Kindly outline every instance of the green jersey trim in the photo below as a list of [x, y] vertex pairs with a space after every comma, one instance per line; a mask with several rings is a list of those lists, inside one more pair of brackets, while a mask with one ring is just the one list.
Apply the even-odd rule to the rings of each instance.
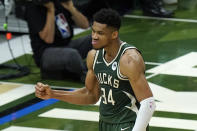
[[116, 53], [116, 57], [110, 62], [109, 63], [105, 60], [104, 55], [105, 52], [103, 48], [102, 56], [103, 54], [103, 59], [104, 63], [108, 66], [112, 64], [116, 59], [118, 57], [123, 45], [127, 44], [125, 43], [127, 42], [123, 42], [120, 46], [120, 47], [117, 54]]
[[94, 55], [93, 67], [93, 71], [95, 68], [95, 66], [99, 52], [99, 50], [97, 50], [95, 56]]

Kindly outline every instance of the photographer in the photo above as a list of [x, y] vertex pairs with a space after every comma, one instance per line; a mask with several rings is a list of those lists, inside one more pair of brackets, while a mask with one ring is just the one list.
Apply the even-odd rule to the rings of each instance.
[[85, 59], [88, 52], [92, 48], [91, 41], [91, 36], [86, 36], [72, 41], [73, 33], [73, 26], [77, 26], [84, 29], [89, 27], [89, 23], [86, 17], [75, 8], [73, 4], [72, 0], [41, 0], [38, 2], [34, 2], [27, 7], [26, 17], [28, 24], [30, 34], [31, 44], [33, 51], [33, 56], [37, 66], [41, 68], [41, 74], [42, 78], [57, 79], [63, 79], [67, 77], [75, 79], [76, 78], [80, 78], [84, 83], [84, 80], [87, 68], [83, 59]]

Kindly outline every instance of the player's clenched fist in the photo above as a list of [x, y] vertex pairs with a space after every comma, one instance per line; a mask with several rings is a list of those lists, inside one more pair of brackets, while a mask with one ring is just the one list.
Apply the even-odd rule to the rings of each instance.
[[51, 90], [49, 86], [42, 83], [38, 82], [35, 87], [35, 94], [38, 98], [45, 99], [50, 99], [51, 97]]

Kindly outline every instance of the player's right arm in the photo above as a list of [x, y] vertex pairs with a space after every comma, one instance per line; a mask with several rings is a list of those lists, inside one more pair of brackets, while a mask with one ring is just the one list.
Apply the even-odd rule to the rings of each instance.
[[73, 104], [78, 104], [83, 105], [90, 104], [94, 104], [99, 100], [100, 96], [100, 92], [98, 82], [93, 70], [93, 65], [94, 57], [96, 52], [95, 50], [91, 50], [88, 54], [87, 59], [87, 64], [88, 70], [85, 82], [85, 87], [83, 88], [78, 89], [74, 91], [65, 91], [55, 90], [51, 89], [48, 85], [45, 85], [41, 83], [37, 83], [36, 87], [34, 88], [36, 89], [35, 94], [38, 97], [42, 99], [46, 99], [53, 98]]

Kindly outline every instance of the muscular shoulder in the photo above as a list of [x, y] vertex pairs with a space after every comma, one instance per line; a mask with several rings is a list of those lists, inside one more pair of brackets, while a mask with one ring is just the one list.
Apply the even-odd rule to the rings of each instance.
[[128, 77], [129, 77], [135, 74], [142, 72], [144, 73], [145, 69], [145, 67], [143, 59], [140, 53], [135, 49], [129, 49], [127, 50], [126, 50], [124, 54], [122, 56], [120, 60], [120, 70], [122, 74]]
[[96, 55], [96, 50], [93, 49], [89, 51], [87, 57], [87, 65], [88, 69], [92, 69], [95, 55]]

